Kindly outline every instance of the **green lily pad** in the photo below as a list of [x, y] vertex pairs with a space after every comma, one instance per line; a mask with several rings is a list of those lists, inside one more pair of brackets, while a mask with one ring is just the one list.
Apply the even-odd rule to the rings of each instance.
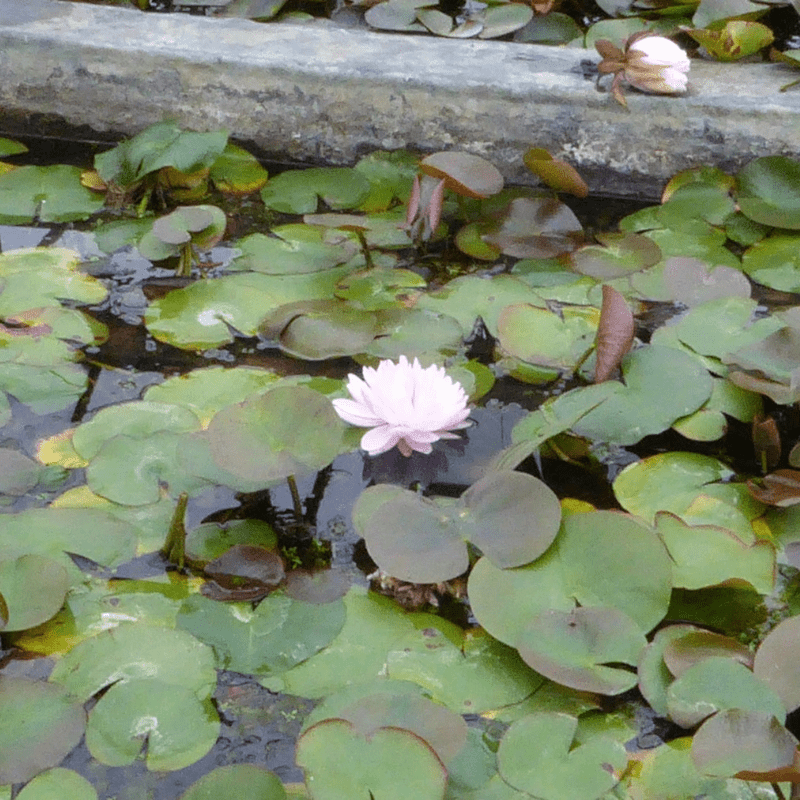
[[362, 157], [353, 168], [368, 179], [370, 183], [369, 196], [360, 204], [360, 210], [367, 212], [383, 211], [388, 209], [395, 200], [405, 201], [409, 196], [414, 178], [417, 172], [418, 157], [406, 150], [388, 151], [377, 150]]
[[666, 691], [669, 717], [683, 728], [693, 728], [710, 715], [722, 710], [731, 709], [765, 712], [783, 721], [786, 715], [783, 706], [777, 694], [761, 681], [746, 666], [724, 657], [710, 657], [690, 668], [673, 682]]
[[712, 376], [713, 389], [709, 400], [695, 412], [676, 421], [672, 427], [687, 438], [696, 441], [713, 441], [724, 435], [728, 428], [727, 415], [743, 422], [752, 422], [754, 417], [763, 411], [763, 402], [759, 395], [735, 385], [727, 380]]
[[[652, 629], [667, 613], [672, 585], [672, 570], [669, 554], [656, 533], [632, 517], [613, 511], [595, 511], [582, 514], [570, 514], [564, 520], [561, 533], [556, 541], [565, 581], [565, 590], [583, 606], [609, 606], [624, 612], [645, 631]], [[619, 559], [619, 552], [625, 552], [625, 559]]]
[[705, 722], [694, 736], [691, 750], [694, 763], [702, 774], [718, 777], [731, 777], [741, 772], [765, 772], [790, 766], [794, 763], [798, 740], [768, 711], [725, 709]]
[[200, 420], [202, 425], [206, 426], [213, 416], [224, 407], [244, 400], [253, 395], [261, 394], [269, 390], [280, 377], [271, 370], [247, 367], [225, 367], [215, 366], [194, 370], [168, 379], [162, 383], [149, 387], [143, 395], [143, 402], [157, 404], [168, 404], [190, 409]]
[[57, 663], [50, 677], [50, 681], [59, 685], [84, 702], [107, 686], [149, 680], [190, 690], [200, 700], [210, 696], [216, 685], [213, 651], [187, 632], [140, 623], [130, 623], [101, 633], [77, 645]]
[[[694, 524], [717, 524], [727, 528], [726, 523], [730, 518], [730, 509], [741, 512], [745, 519], [753, 519], [763, 512], [763, 505], [754, 501], [744, 485], [729, 482], [734, 474], [724, 463], [712, 457], [694, 453], [668, 452], [652, 456], [630, 465], [620, 472], [613, 484], [614, 493], [623, 508], [653, 524], [657, 511], [668, 511], [688, 521], [687, 512], [699, 498], [704, 500], [707, 519]], [[742, 539], [747, 545], [753, 542], [752, 530], [749, 536]], [[714, 506], [709, 500], [721, 501], [722, 506]], [[701, 512], [696, 505], [693, 511]]]
[[[346, 720], [362, 735], [368, 738], [376, 731], [388, 727], [409, 731], [415, 734], [432, 748], [442, 763], [446, 764], [461, 751], [466, 742], [468, 727], [459, 715], [415, 692], [407, 690], [403, 685], [392, 682], [390, 686], [382, 687], [374, 693], [367, 686], [359, 694], [350, 690], [343, 693], [349, 700], [334, 698], [333, 704], [338, 707], [335, 713], [327, 713], [328, 718]], [[313, 723], [306, 726], [306, 730], [318, 723], [320, 715], [316, 714]]]
[[278, 535], [270, 524], [261, 520], [245, 519], [233, 520], [225, 524], [215, 523], [205, 523], [192, 530], [187, 536], [186, 543], [187, 551], [197, 560], [209, 561], [219, 557], [235, 545], [254, 545], [269, 550], [277, 550]]
[[639, 626], [625, 613], [615, 608], [582, 606], [567, 612], [552, 609], [542, 612], [532, 619], [520, 635], [517, 647], [524, 661], [541, 674], [557, 682], [575, 689], [611, 695], [621, 694], [637, 684], [636, 674], [619, 667], [624, 664], [635, 666], [646, 640]]
[[[176, 498], [184, 491], [192, 497], [215, 480], [216, 476], [203, 469], [201, 460], [193, 463], [185, 455], [184, 445], [189, 437], [166, 431], [161, 431], [147, 439], [121, 434], [105, 441], [87, 468], [86, 476], [87, 484], [93, 492], [115, 503], [132, 506], [154, 504], [161, 498], [165, 488], [170, 497]], [[221, 477], [219, 483], [226, 483]]]
[[78, 270], [79, 256], [74, 251], [62, 248], [42, 248], [38, 247], [14, 250], [0, 254], [0, 275], [3, 290], [0, 294], [0, 316], [8, 317], [30, 309], [59, 305], [63, 299], [85, 304], [96, 304], [102, 302], [108, 294], [106, 287], [98, 280]]
[[294, 600], [282, 594], [273, 593], [260, 602], [254, 610], [250, 604], [222, 604], [199, 595], [193, 595], [184, 602], [177, 621], [178, 625], [214, 648], [218, 668], [251, 674], [268, 675], [284, 672], [312, 656], [330, 643], [340, 632], [345, 621], [345, 609], [342, 601], [320, 604], [313, 604]]
[[358, 308], [338, 300], [319, 300], [287, 304], [278, 308], [263, 320], [260, 331], [265, 338], [278, 341], [282, 351], [296, 358], [316, 361], [356, 354], [364, 351], [381, 332], [379, 320], [373, 312]]
[[522, 701], [542, 685], [544, 679], [532, 671], [520, 658], [517, 652], [480, 630], [463, 632], [460, 646], [436, 628], [423, 628], [413, 632], [387, 655], [388, 676], [394, 680], [410, 681], [422, 687], [432, 698], [460, 714], [479, 714]]
[[309, 273], [323, 271], [350, 261], [359, 251], [358, 243], [350, 234], [316, 225], [299, 224], [295, 223], [274, 227], [268, 236], [257, 232], [241, 239], [236, 245], [243, 253], [235, 259], [229, 270], [247, 270], [273, 275]]
[[32, 460], [19, 451], [6, 448], [0, 448], [0, 493], [15, 496], [21, 496], [41, 483], [46, 484], [62, 482], [65, 476], [64, 471], [57, 467], [49, 467]]
[[722, 798], [725, 785], [722, 781], [702, 775], [692, 761], [690, 750], [692, 741], [691, 737], [683, 737], [668, 742], [643, 754], [638, 774], [632, 777], [628, 790], [632, 800], [672, 800], [676, 798], [704, 796]]
[[193, 764], [209, 752], [218, 738], [221, 723], [210, 698], [198, 698], [193, 689], [143, 677], [139, 679], [125, 680], [111, 686], [90, 713], [86, 731], [86, 744], [93, 757], [101, 763], [115, 767], [126, 766], [135, 762], [146, 745], [145, 761], [148, 769], [154, 771], [178, 770]]
[[417, 308], [424, 308], [444, 313], [458, 320], [464, 331], [470, 331], [478, 317], [482, 318], [492, 336], [497, 336], [498, 316], [508, 306], [523, 303], [544, 308], [544, 303], [536, 292], [518, 278], [503, 274], [489, 277], [482, 277], [470, 275], [457, 277], [436, 291], [422, 295], [417, 304]]
[[82, 706], [60, 686], [22, 678], [0, 675], [0, 718], [4, 719], [0, 733], [0, 785], [27, 781], [43, 770], [57, 765], [81, 741], [87, 719]]
[[532, 714], [514, 723], [504, 735], [498, 751], [498, 768], [503, 779], [519, 790], [543, 800], [596, 800], [614, 787], [618, 780], [618, 775], [628, 760], [623, 745], [606, 736], [596, 736], [574, 747], [574, 742], [579, 720], [566, 714], [550, 713]]
[[91, 460], [98, 454], [105, 443], [114, 436], [123, 435], [136, 439], [146, 440], [155, 434], [171, 432], [176, 433], [198, 430], [200, 426], [197, 416], [190, 410], [178, 405], [143, 401], [132, 402], [106, 407], [97, 412], [94, 417], [76, 428], [72, 436], [72, 444], [75, 449], [84, 459]]
[[634, 351], [623, 360], [622, 368], [625, 384], [615, 383], [616, 392], [572, 426], [575, 433], [596, 440], [614, 442], [625, 445], [636, 443], [645, 436], [661, 432], [669, 427], [679, 418], [698, 409], [711, 395], [712, 385], [708, 372], [691, 357], [671, 348], [650, 345]]
[[498, 341], [504, 352], [525, 362], [562, 371], [571, 370], [583, 359], [594, 344], [599, 316], [597, 309], [565, 308], [560, 315], [545, 309], [526, 304], [507, 306], [500, 314], [498, 320]]
[[673, 564], [673, 582], [675, 586], [694, 589], [721, 584], [731, 581], [745, 581], [763, 594], [769, 594], [774, 587], [775, 563], [775, 551], [773, 545], [767, 541], [743, 542], [729, 530], [718, 526], [688, 526], [679, 517], [667, 512], [657, 512], [655, 519], [657, 528], [670, 554]]
[[298, 740], [297, 763], [305, 772], [307, 785], [311, 785], [315, 800], [336, 800], [356, 797], [367, 792], [384, 800], [401, 800], [410, 796], [424, 800], [439, 800], [443, 798], [447, 775], [446, 770], [431, 747], [415, 734], [402, 728], [390, 727], [379, 728], [367, 736], [360, 733], [354, 725], [342, 719], [329, 719], [318, 723], [305, 731]]
[[375, 338], [363, 351], [362, 360], [367, 361], [374, 359], [398, 359], [400, 355], [406, 355], [410, 360], [417, 356], [422, 363], [441, 362], [442, 358], [455, 355], [460, 349], [465, 332], [457, 321], [448, 315], [417, 308], [404, 309], [388, 309], [376, 312], [381, 328], [381, 335]]
[[79, 643], [95, 636], [100, 632], [135, 622], [174, 627], [180, 604], [189, 592], [186, 580], [167, 583], [130, 580], [97, 580], [72, 588], [61, 611], [44, 624], [14, 636], [15, 645], [29, 652], [47, 656], [63, 655]]
[[337, 210], [359, 207], [368, 198], [370, 191], [370, 182], [362, 173], [350, 168], [329, 167], [287, 171], [270, 179], [261, 191], [262, 200], [267, 207], [279, 212], [299, 214], [316, 213], [320, 198], [330, 208]]
[[751, 286], [741, 271], [725, 266], [710, 268], [699, 259], [671, 257], [664, 265], [664, 282], [675, 300], [691, 307], [724, 297], [737, 296], [750, 298]]
[[653, 710], [661, 716], [666, 716], [668, 712], [667, 695], [668, 688], [676, 677], [669, 669], [665, 661], [666, 650], [673, 641], [700, 630], [694, 626], [683, 624], [677, 624], [660, 628], [655, 634], [652, 640], [641, 652], [637, 668], [638, 676], [638, 686], [642, 694]]
[[236, 331], [246, 336], [255, 336], [262, 319], [272, 309], [289, 302], [332, 296], [337, 282], [352, 269], [346, 266], [320, 272], [293, 276], [283, 275], [271, 276], [249, 273], [196, 282], [183, 289], [174, 290], [163, 297], [150, 303], [145, 314], [145, 323], [149, 331], [155, 338], [181, 348], [197, 350], [224, 345], [235, 340]]
[[13, 225], [26, 224], [36, 219], [42, 222], [66, 222], [86, 219], [103, 207], [104, 201], [102, 196], [84, 187], [80, 182], [81, 168], [65, 165], [48, 166], [22, 166], [0, 175], [0, 223]]
[[268, 179], [268, 172], [251, 153], [229, 142], [223, 151], [216, 159], [211, 166], [209, 176], [218, 190], [225, 194], [240, 195], [248, 194], [262, 188]]
[[426, 282], [422, 277], [409, 270], [401, 269], [372, 268], [368, 270], [352, 273], [342, 279], [336, 288], [336, 296], [364, 310], [371, 311], [403, 307], [406, 297], [419, 295], [417, 291], [425, 288]]
[[737, 174], [738, 193], [737, 197], [740, 209], [748, 217], [756, 222], [781, 228], [800, 229], [800, 191], [797, 186], [800, 175], [800, 162], [782, 155], [754, 159]]
[[273, 389], [262, 395], [224, 409], [212, 419], [203, 435], [210, 447], [215, 462], [223, 469], [246, 480], [268, 484], [291, 475], [301, 475], [314, 472], [331, 463], [343, 448], [344, 425], [327, 398], [311, 389], [300, 386], [281, 386]]
[[226, 226], [226, 217], [222, 209], [211, 205], [195, 205], [191, 206], [180, 206], [170, 213], [155, 220], [150, 230], [143, 235], [138, 244], [139, 251], [144, 257], [154, 261], [162, 260], [180, 255], [184, 246], [190, 244], [197, 249], [206, 251], [219, 242], [224, 234]]
[[502, 569], [493, 565], [488, 558], [480, 558], [471, 571], [468, 582], [468, 593], [473, 614], [481, 625], [493, 636], [507, 645], [515, 646], [521, 632], [532, 617], [550, 608], [568, 611], [574, 608], [575, 602], [565, 588], [562, 563], [553, 548], [536, 561], [529, 565], [515, 569]]
[[780, 291], [793, 292], [800, 292], [800, 257], [798, 253], [798, 237], [789, 235], [775, 235], [760, 240], [754, 244], [742, 255], [742, 267], [745, 273], [758, 283]]
[[379, 3], [369, 8], [365, 14], [365, 20], [371, 27], [384, 30], [425, 32], [425, 27], [416, 20], [417, 9], [427, 4], [430, 0], [388, 0], [385, 2]]
[[[0, 389], [12, 396], [38, 414], [46, 414], [66, 408], [75, 403], [86, 390], [87, 374], [84, 367], [74, 362], [77, 357], [73, 349], [66, 343], [50, 337], [21, 336], [8, 333], [0, 327]], [[4, 395], [0, 407], [0, 415], [8, 415], [7, 402]]]
[[181, 173], [190, 174], [211, 167], [226, 147], [228, 136], [227, 131], [214, 131], [206, 133], [183, 131], [173, 122], [164, 122], [150, 126], [139, 134], [123, 142], [112, 149], [96, 156], [94, 164], [99, 176], [107, 183], [114, 183], [125, 188], [131, 187], [148, 175], [164, 168], [172, 168]]
[[49, 619], [62, 607], [69, 587], [69, 579], [66, 569], [59, 563], [42, 555], [25, 555], [13, 560], [0, 560], [0, 595], [4, 600], [7, 612], [5, 624], [0, 624], [0, 630], [6, 632], [22, 630], [36, 626]]
[[747, 646], [730, 637], [710, 631], [694, 629], [689, 629], [677, 638], [670, 638], [663, 650], [664, 662], [674, 676], [680, 677], [690, 668], [711, 657], [724, 657], [743, 665], [749, 669], [753, 667], [753, 654]]
[[[419, 583], [431, 583], [453, 578], [465, 571], [468, 565], [466, 541], [476, 546], [495, 564], [503, 568], [519, 566], [538, 558], [550, 545], [557, 533], [561, 515], [558, 500], [548, 487], [536, 478], [516, 472], [498, 472], [487, 475], [468, 489], [456, 504], [424, 498], [412, 492], [386, 490], [380, 486], [365, 490], [353, 510], [353, 518], [357, 530], [364, 538], [372, 558], [386, 571], [395, 577]], [[381, 494], [378, 503], [370, 499], [377, 492]]]
[[60, 800], [66, 796], [73, 800], [97, 800], [97, 792], [87, 779], [72, 770], [64, 768], [53, 768], [39, 774], [24, 787], [16, 796], [18, 800]]
[[76, 553], [108, 567], [114, 567], [129, 560], [136, 554], [137, 528], [100, 510], [90, 509], [49, 508], [27, 510], [11, 515], [0, 515], [0, 553], [3, 559], [13, 559], [30, 554], [39, 554], [55, 560], [66, 568], [72, 580], [79, 580], [83, 576], [66, 553]]
[[214, 769], [194, 783], [180, 796], [180, 800], [212, 800], [223, 796], [235, 797], [239, 800], [286, 800], [287, 795], [280, 780], [274, 773], [254, 764], [232, 764]]
[[260, 683], [272, 691], [280, 691], [312, 699], [322, 697], [349, 685], [369, 682], [385, 675], [387, 654], [413, 630], [412, 620], [395, 603], [387, 598], [366, 593], [363, 589], [353, 587], [344, 598], [347, 614], [345, 624], [338, 636], [321, 652], [287, 672], [261, 679]]
[[693, 29], [687, 31], [708, 53], [718, 60], [726, 62], [735, 61], [754, 54], [771, 44], [774, 40], [774, 36], [769, 27], [760, 23], [748, 20], [728, 20], [723, 27], [717, 30]]
[[596, 237], [601, 244], [584, 246], [569, 255], [571, 265], [576, 272], [601, 280], [606, 280], [625, 276], [648, 268], [659, 262], [662, 257], [660, 248], [648, 237], [633, 233], [600, 234]]

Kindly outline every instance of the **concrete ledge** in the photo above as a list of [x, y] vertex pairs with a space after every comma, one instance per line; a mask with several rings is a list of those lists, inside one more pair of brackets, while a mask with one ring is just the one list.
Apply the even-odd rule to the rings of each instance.
[[297, 25], [157, 14], [57, 0], [0, 0], [0, 130], [4, 113], [18, 120], [28, 115], [54, 116], [71, 125], [130, 135], [167, 116], [192, 129], [227, 128], [237, 139], [253, 142], [266, 153], [291, 160], [349, 164], [369, 150], [407, 147], [425, 152], [459, 147], [488, 157], [514, 182], [531, 182], [520, 156], [530, 146], [542, 146], [577, 166], [595, 193], [653, 198], [674, 172], [703, 163], [734, 170], [757, 155], [800, 155], [800, 89], [778, 92], [796, 74], [782, 65], [693, 63], [689, 95], [672, 98], [628, 92], [629, 112], [623, 109], [582, 74], [580, 60], [600, 60], [594, 51], [475, 40], [452, 40], [341, 29], [325, 22]]

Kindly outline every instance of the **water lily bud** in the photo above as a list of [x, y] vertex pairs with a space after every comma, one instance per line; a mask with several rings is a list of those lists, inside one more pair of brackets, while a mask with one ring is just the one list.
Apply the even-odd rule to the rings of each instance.
[[685, 51], [672, 41], [661, 36], [650, 35], [635, 39], [629, 43], [625, 55], [624, 77], [627, 82], [639, 89], [646, 92], [667, 94], [678, 93], [686, 91], [690, 61]]

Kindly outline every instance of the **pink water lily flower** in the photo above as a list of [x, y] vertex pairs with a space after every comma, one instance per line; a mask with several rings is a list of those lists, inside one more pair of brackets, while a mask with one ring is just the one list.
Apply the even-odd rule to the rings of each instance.
[[410, 456], [413, 450], [427, 454], [432, 451], [432, 443], [440, 439], [452, 439], [458, 437], [450, 431], [467, 427], [469, 411], [466, 393], [460, 383], [452, 380], [441, 366], [432, 365], [423, 369], [417, 358], [411, 364], [405, 356], [400, 356], [398, 364], [388, 360], [381, 360], [376, 368], [364, 367], [363, 379], [353, 374], [349, 374], [346, 387], [352, 399], [334, 399], [333, 403], [336, 411], [341, 418], [354, 425], [371, 428], [361, 438], [361, 447], [373, 456], [388, 451], [396, 445], [404, 456]]

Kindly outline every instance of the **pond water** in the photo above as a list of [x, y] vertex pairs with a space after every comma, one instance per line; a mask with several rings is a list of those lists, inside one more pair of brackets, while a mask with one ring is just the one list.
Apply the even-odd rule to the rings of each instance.
[[[490, 162], [463, 154], [370, 154], [353, 168], [265, 171], [223, 134], [190, 134], [165, 124], [97, 157], [76, 152], [72, 167], [40, 156], [27, 167], [7, 139], [0, 146], [16, 168], [0, 175], [0, 222], [0, 256], [2, 427], [0, 431], [0, 710], [0, 797], [44, 798], [51, 782], [73, 781], [77, 798], [303, 797], [413, 797], [474, 800], [788, 796], [796, 782], [792, 713], [800, 704], [797, 580], [800, 509], [800, 261], [800, 163], [762, 158], [733, 178], [709, 166], [675, 177], [659, 206], [580, 199], [580, 176], [536, 150], [525, 161], [556, 190], [505, 188]], [[364, 430], [344, 424], [329, 401], [347, 396], [347, 376], [402, 356], [444, 366], [470, 397], [468, 426], [422, 452], [366, 454], [358, 445]], [[255, 764], [261, 773], [220, 769]]]

